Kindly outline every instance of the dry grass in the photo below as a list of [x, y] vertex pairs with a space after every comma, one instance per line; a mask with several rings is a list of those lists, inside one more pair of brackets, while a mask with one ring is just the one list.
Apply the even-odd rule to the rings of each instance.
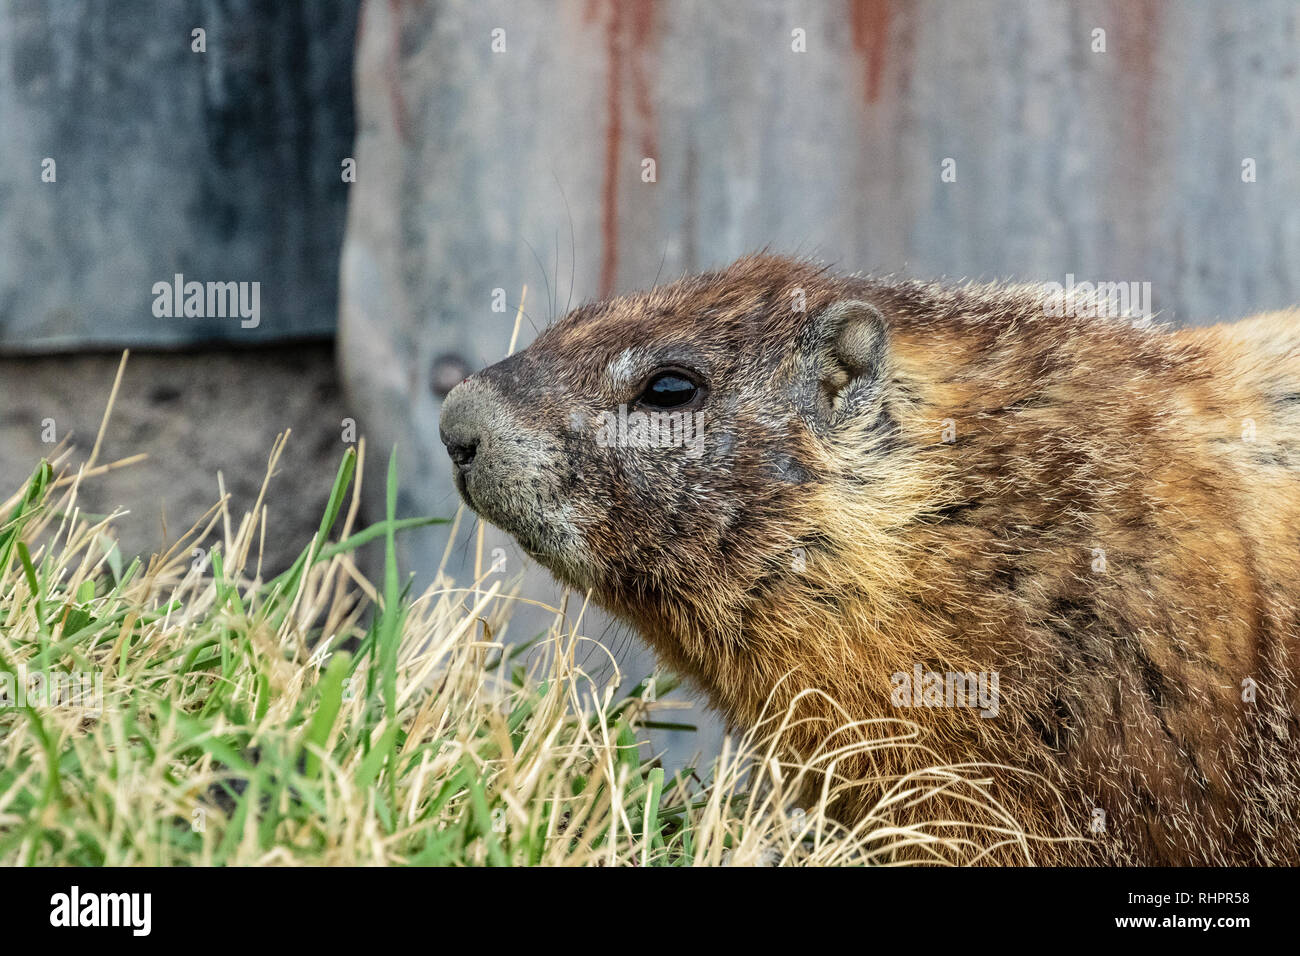
[[[835, 752], [803, 766], [782, 759], [769, 742], [778, 722], [726, 745], [709, 765], [669, 774], [644, 742], [646, 731], [674, 704], [640, 688], [620, 696], [620, 674], [598, 680], [578, 663], [593, 656], [581, 631], [582, 613], [556, 607], [550, 632], [526, 645], [501, 640], [517, 597], [483, 581], [459, 589], [442, 576], [423, 595], [404, 594], [395, 558], [394, 535], [434, 519], [395, 519], [395, 468], [388, 469], [389, 518], [365, 531], [355, 531], [364, 446], [346, 453], [318, 532], [290, 571], [264, 581], [258, 558], [279, 442], [272, 452], [262, 496], [251, 513], [235, 518], [223, 500], [170, 551], [124, 565], [108, 519], [87, 518], [77, 508], [77, 488], [100, 468], [93, 458], [76, 473], [59, 474], [67, 454], [41, 466], [0, 515], [0, 672], [21, 676], [84, 673], [103, 682], [98, 709], [37, 700], [15, 707], [17, 676], [0, 711], [0, 864], [109, 865], [676, 865], [973, 863], [994, 848], [1030, 859], [1030, 844], [992, 799], [978, 768], [938, 768], [898, 781], [878, 781], [876, 809], [849, 831], [824, 811], [837, 792]], [[352, 559], [365, 546], [386, 548], [384, 581], [367, 581]], [[930, 804], [968, 807], [967, 819], [899, 825]], [[894, 722], [870, 746], [919, 747], [914, 728]], [[804, 810], [795, 805], [816, 771], [820, 796]]]

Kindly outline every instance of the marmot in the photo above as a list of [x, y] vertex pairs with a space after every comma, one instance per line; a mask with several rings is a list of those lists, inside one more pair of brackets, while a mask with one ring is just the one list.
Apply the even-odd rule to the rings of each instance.
[[[791, 745], [807, 753], [849, 717], [915, 719], [945, 762], [1007, 764], [1051, 781], [1053, 788], [1012, 785], [1011, 808], [1029, 829], [1077, 839], [1040, 845], [1036, 863], [1300, 864], [1300, 310], [1182, 332], [1094, 314], [1095, 301], [1062, 301], [1043, 285], [946, 285], [837, 275], [813, 263], [759, 254], [717, 271], [579, 308], [541, 333], [531, 347], [468, 378], [447, 397], [439, 423], [464, 501], [562, 579], [638, 629], [668, 666], [694, 680], [731, 723], [745, 728], [807, 687], [826, 692], [844, 712], [805, 698], [806, 723]], [[992, 707], [952, 694], [952, 677], [995, 680]], [[885, 751], [857, 770], [873, 775], [916, 769]]]

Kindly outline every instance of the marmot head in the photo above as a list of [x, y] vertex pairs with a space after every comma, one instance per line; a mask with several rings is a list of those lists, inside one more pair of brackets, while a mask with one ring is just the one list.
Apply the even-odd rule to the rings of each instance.
[[[878, 493], [888, 500], [890, 472], [871, 473], [870, 450], [886, 449], [898, 440], [891, 408], [891, 367], [888, 324], [862, 281], [840, 279], [809, 263], [755, 255], [722, 270], [580, 308], [543, 332], [529, 348], [468, 378], [448, 395], [439, 428], [463, 498], [479, 515], [513, 535], [530, 555], [607, 608], [651, 629], [678, 630], [703, 617], [715, 628], [740, 618], [738, 604], [763, 581], [800, 567], [807, 550], [824, 543], [817, 499], [838, 482], [864, 489], [879, 479]], [[841, 449], [857, 449], [848, 466]]]

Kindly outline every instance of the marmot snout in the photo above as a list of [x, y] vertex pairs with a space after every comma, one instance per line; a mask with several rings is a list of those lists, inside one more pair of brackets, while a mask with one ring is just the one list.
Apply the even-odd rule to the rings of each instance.
[[[712, 273], [577, 309], [518, 354], [473, 376], [448, 396], [440, 423], [465, 501], [563, 579], [638, 628], [669, 666], [694, 680], [733, 724], [747, 727], [806, 688], [823, 691], [856, 720], [899, 716], [920, 723], [945, 761], [1007, 764], [1041, 776], [1059, 791], [1012, 785], [1010, 800], [1028, 828], [1087, 840], [1045, 845], [1046, 862], [1300, 863], [1300, 313], [1292, 311], [1213, 328], [1170, 333], [1082, 310], [1055, 317], [1035, 286], [941, 286], [836, 276], [805, 262], [761, 255]], [[828, 707], [788, 741], [810, 752], [844, 719]], [[903, 751], [876, 754], [863, 776], [912, 770]]]

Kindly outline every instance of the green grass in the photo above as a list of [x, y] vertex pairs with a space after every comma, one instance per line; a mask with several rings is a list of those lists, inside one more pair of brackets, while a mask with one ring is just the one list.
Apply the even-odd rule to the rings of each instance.
[[[515, 643], [501, 639], [517, 600], [497, 583], [458, 587], [442, 576], [423, 594], [407, 593], [394, 540], [405, 531], [437, 520], [395, 518], [396, 470], [389, 462], [386, 520], [358, 530], [360, 457], [346, 452], [316, 534], [289, 570], [266, 581], [260, 573], [263, 502], [236, 523], [224, 500], [168, 552], [126, 562], [113, 541], [112, 519], [81, 514], [76, 489], [95, 469], [59, 476], [46, 461], [0, 512], [0, 673], [87, 673], [102, 679], [102, 709], [33, 702], [0, 708], [0, 865], [657, 865], [969, 862], [982, 848], [936, 827], [894, 825], [888, 807], [951, 788], [955, 778], [942, 772], [882, 787], [881, 811], [848, 831], [829, 818], [821, 805], [794, 809], [809, 768], [784, 763], [755, 735], [727, 742], [722, 753], [698, 769], [669, 773], [646, 743], [650, 727], [669, 723], [671, 679], [619, 696], [617, 675], [598, 680], [579, 665], [592, 645], [559, 609], [548, 632]], [[362, 547], [384, 548], [383, 582], [367, 581], [354, 559]], [[1008, 821], [995, 817], [988, 831], [1004, 835]]]

